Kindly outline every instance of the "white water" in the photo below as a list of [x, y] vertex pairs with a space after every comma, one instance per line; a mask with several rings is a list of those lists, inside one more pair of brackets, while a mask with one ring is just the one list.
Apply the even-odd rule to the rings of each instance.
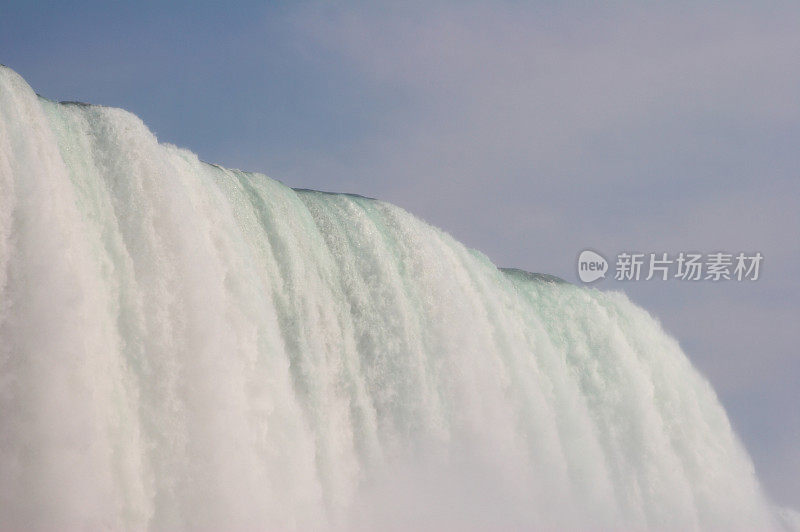
[[420, 529], [576, 528], [765, 529], [777, 526], [747, 457], [712, 389], [655, 320], [622, 296], [499, 271], [488, 259], [393, 205], [360, 197], [294, 190], [266, 177], [201, 163], [193, 153], [158, 142], [137, 117], [118, 109], [55, 103], [38, 97], [18, 75], [0, 66], [0, 528], [141, 529]]

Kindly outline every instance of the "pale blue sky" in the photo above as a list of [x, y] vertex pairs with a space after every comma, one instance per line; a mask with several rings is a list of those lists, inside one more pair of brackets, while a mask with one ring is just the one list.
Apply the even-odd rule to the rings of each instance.
[[754, 459], [760, 476], [776, 502], [800, 507], [800, 279], [800, 5], [788, 3], [656, 4], [617, 3], [600, 9], [587, 3], [418, 2], [401, 7], [368, 3], [160, 2], [12, 2], [0, 4], [0, 61], [17, 71], [42, 95], [59, 100], [77, 100], [122, 107], [139, 115], [161, 140], [189, 148], [208, 161], [266, 173], [292, 186], [354, 192], [395, 202], [490, 256], [496, 264], [552, 273], [575, 281], [575, 257], [586, 246], [612, 257], [619, 251], [761, 251], [765, 257], [761, 280], [755, 283], [600, 282], [601, 289], [620, 288], [659, 317], [715, 386]]

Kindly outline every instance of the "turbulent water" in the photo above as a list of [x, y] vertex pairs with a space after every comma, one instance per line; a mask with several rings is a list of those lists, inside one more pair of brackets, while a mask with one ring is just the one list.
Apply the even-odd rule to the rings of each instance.
[[191, 152], [158, 142], [138, 118], [120, 109], [54, 102], [38, 97], [19, 75], [0, 66], [0, 528], [107, 529], [473, 529], [562, 528], [767, 529], [779, 526], [714, 391], [655, 320], [620, 294], [595, 291], [514, 270], [499, 270], [485, 257], [391, 204], [356, 196], [294, 190], [264, 176], [204, 164]]

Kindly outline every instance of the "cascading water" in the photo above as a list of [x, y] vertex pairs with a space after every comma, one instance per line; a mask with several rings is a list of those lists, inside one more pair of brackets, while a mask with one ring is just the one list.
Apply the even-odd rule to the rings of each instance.
[[779, 526], [715, 393], [654, 319], [619, 294], [586, 289], [513, 270], [500, 271], [484, 256], [392, 205], [356, 196], [294, 190], [264, 176], [208, 165], [189, 152], [157, 141], [138, 118], [122, 110], [42, 99], [13, 71], [0, 66], [0, 528], [119, 529], [465, 529], [564, 528], [767, 529]]

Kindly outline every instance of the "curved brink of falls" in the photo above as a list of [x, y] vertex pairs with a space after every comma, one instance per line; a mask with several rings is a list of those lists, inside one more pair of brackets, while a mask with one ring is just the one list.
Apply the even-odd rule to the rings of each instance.
[[115, 108], [55, 103], [38, 97], [18, 75], [0, 66], [0, 514], [6, 527], [222, 529], [271, 528], [444, 528], [551, 527], [768, 528], [776, 526], [748, 459], [713, 391], [654, 319], [621, 296], [497, 269], [486, 257], [392, 205], [362, 197], [293, 190], [267, 177], [204, 164], [191, 152], [158, 142], [137, 117]]

